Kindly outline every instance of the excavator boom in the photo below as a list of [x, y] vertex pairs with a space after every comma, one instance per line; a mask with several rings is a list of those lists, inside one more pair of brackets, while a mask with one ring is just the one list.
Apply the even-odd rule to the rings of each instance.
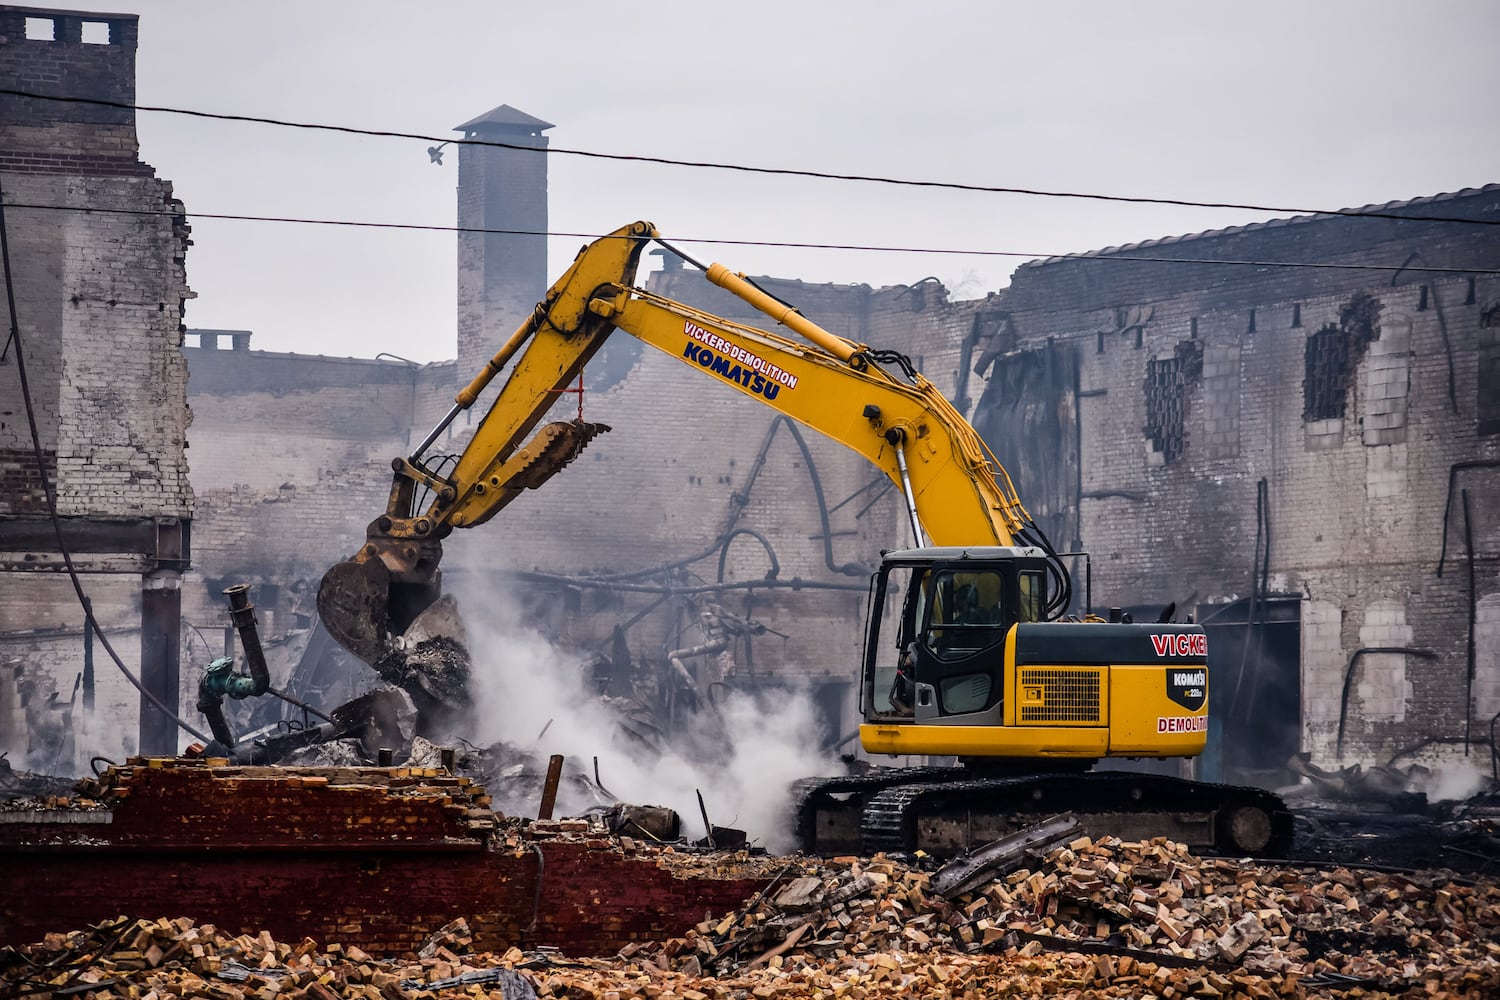
[[[482, 525], [527, 489], [537, 489], [569, 463], [607, 426], [580, 420], [548, 423], [527, 440], [558, 397], [615, 330], [621, 330], [858, 452], [888, 475], [904, 495], [916, 543], [1010, 545], [1034, 529], [1007, 476], [962, 415], [900, 354], [877, 352], [825, 330], [719, 263], [703, 269], [709, 280], [744, 299], [800, 339], [735, 323], [633, 287], [640, 255], [659, 235], [649, 222], [637, 222], [585, 246], [527, 319], [456, 398], [448, 413], [410, 456], [393, 460], [394, 478], [386, 512], [368, 526], [366, 543], [354, 556], [330, 569], [319, 590], [319, 610], [325, 626], [340, 643], [370, 663], [438, 596], [442, 539], [455, 529]], [[508, 366], [508, 376], [452, 471], [441, 474], [423, 462], [423, 454]]]

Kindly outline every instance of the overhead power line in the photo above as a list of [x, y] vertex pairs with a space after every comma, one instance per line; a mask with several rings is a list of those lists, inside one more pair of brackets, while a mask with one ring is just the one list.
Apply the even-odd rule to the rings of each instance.
[[467, 137], [460, 139], [418, 133], [296, 121], [260, 116], [233, 114], [69, 96], [52, 95], [0, 87], [0, 95], [209, 119], [382, 138], [412, 139], [427, 142], [507, 149], [530, 153], [562, 155], [621, 162], [633, 162], [768, 175], [847, 181], [973, 192], [1183, 207], [1228, 209], [1294, 215], [1326, 215], [1495, 226], [1500, 225], [1500, 221], [1436, 215], [1416, 215], [1376, 209], [1326, 209], [1156, 197], [1105, 194], [927, 180], [682, 159], [647, 155], [610, 153], [554, 146], [543, 147]]
[[[966, 249], [681, 237], [673, 237], [674, 242], [713, 245], [943, 255], [1010, 257], [1052, 261], [1061, 260], [1137, 262], [1365, 271], [1500, 275], [1500, 268], [1446, 267], [1284, 261], [1245, 259], [1207, 259], [1201, 258], [1092, 253], [1076, 254], [1051, 254], [1015, 251]], [[509, 229], [239, 214], [88, 207], [26, 203], [7, 203], [9, 208], [88, 213], [241, 221], [397, 230], [572, 238], [592, 240], [608, 238], [610, 234]]]

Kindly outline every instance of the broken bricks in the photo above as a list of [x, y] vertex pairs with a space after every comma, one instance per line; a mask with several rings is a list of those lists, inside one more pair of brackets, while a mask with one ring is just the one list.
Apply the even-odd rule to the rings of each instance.
[[549, 949], [473, 955], [467, 922], [456, 921], [435, 934], [417, 956], [375, 958], [352, 946], [278, 943], [267, 934], [235, 935], [187, 920], [111, 922], [0, 955], [0, 995], [30, 992], [139, 1000], [202, 996], [222, 1000], [422, 1000], [433, 996], [520, 1000], [524, 996], [672, 1000], [736, 1000], [807, 997], [871, 1000], [916, 995], [956, 998], [1041, 994], [1079, 998], [1206, 997], [1276, 999], [1332, 990], [1351, 996], [1393, 994], [1477, 998], [1500, 996], [1500, 890], [1493, 881], [1464, 882], [1436, 873], [1405, 874], [1198, 858], [1167, 840], [1137, 843], [1079, 837], [1018, 869], [946, 900], [934, 890], [934, 877], [895, 859], [781, 859], [782, 870], [757, 897], [735, 912], [710, 915], [683, 937], [630, 944], [613, 959], [568, 958]]

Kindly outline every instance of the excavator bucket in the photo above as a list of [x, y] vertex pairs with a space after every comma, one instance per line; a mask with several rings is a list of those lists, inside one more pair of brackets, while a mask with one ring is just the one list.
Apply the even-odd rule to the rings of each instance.
[[[338, 643], [372, 666], [393, 649], [393, 639], [400, 636], [441, 596], [438, 567], [441, 557], [440, 532], [429, 532], [423, 541], [389, 535], [390, 516], [372, 524], [366, 545], [352, 558], [331, 566], [321, 583], [316, 604], [325, 628]], [[595, 436], [611, 429], [605, 424], [576, 420], [547, 423], [526, 445], [486, 470], [443, 516], [451, 527], [471, 527], [484, 523], [525, 489], [536, 489], [573, 460]], [[439, 633], [454, 633], [453, 622], [442, 622]]]
[[[433, 568], [415, 582], [403, 582], [374, 550], [383, 542], [372, 541], [354, 557], [336, 564], [326, 572], [320, 585], [317, 602], [320, 617], [329, 635], [365, 662], [373, 664], [392, 649], [392, 639], [403, 634], [441, 595], [440, 575]], [[431, 546], [433, 565], [440, 556], [440, 545]], [[409, 552], [413, 546], [402, 544], [398, 549]]]
[[379, 558], [364, 560], [348, 560], [337, 563], [325, 573], [318, 592], [317, 608], [324, 627], [336, 641], [367, 663], [374, 663], [388, 650], [391, 591], [391, 575]]

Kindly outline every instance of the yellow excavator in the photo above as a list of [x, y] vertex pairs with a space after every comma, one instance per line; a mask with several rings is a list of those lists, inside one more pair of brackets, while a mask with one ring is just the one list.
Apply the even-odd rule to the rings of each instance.
[[[1137, 838], [1161, 835], [1226, 853], [1276, 855], [1290, 847], [1293, 821], [1279, 798], [1267, 791], [1093, 767], [1111, 758], [1185, 758], [1202, 752], [1208, 725], [1206, 634], [1199, 625], [1065, 619], [1072, 595], [1067, 568], [1019, 501], [1008, 476], [967, 421], [904, 355], [839, 338], [722, 264], [704, 266], [661, 239], [652, 224], [638, 221], [590, 243], [410, 456], [396, 459], [388, 509], [369, 525], [364, 547], [325, 575], [317, 601], [324, 625], [343, 646], [373, 664], [440, 593], [441, 541], [454, 530], [482, 525], [526, 489], [536, 489], [573, 460], [605, 426], [577, 420], [536, 425], [614, 331], [624, 331], [708, 377], [852, 448], [885, 473], [901, 491], [915, 546], [885, 553], [871, 581], [860, 691], [860, 742], [867, 754], [956, 758], [962, 767], [880, 767], [854, 776], [807, 779], [796, 788], [798, 837], [806, 850], [824, 853], [925, 850], [950, 854], [1022, 827], [1040, 815], [1072, 810], [1090, 830]], [[634, 287], [640, 255], [654, 241], [775, 321], [786, 334], [745, 326]], [[508, 366], [509, 374], [451, 472], [423, 462], [429, 448]]]

